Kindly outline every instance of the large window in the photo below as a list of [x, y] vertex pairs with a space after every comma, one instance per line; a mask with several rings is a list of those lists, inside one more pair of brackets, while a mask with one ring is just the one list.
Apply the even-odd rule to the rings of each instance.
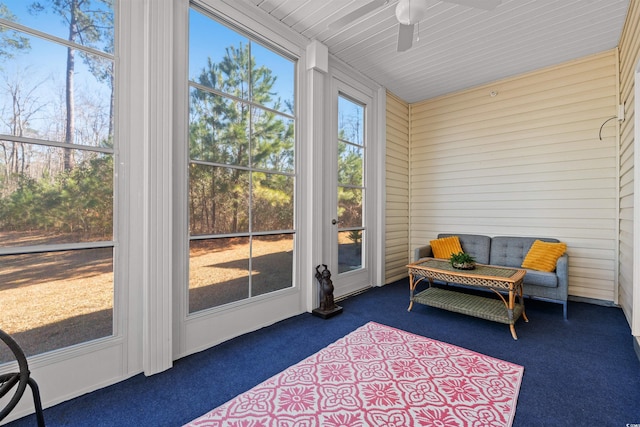
[[188, 201], [190, 252], [189, 275], [189, 313], [266, 294], [293, 286], [293, 258], [295, 227], [294, 222], [295, 148], [294, 86], [295, 62], [219, 23], [199, 10], [191, 9], [190, 14], [189, 55], [189, 194]]
[[[112, 0], [53, 1], [5, 0], [0, 2], [0, 305], [1, 309], [0, 328], [13, 335], [29, 356], [113, 334], [114, 268], [114, 155], [114, 27]], [[0, 355], [0, 362], [8, 360], [6, 355]]]

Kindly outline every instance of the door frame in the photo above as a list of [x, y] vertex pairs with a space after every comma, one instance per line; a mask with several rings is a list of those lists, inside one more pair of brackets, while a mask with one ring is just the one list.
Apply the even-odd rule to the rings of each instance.
[[[373, 286], [384, 285], [384, 201], [386, 129], [385, 112], [386, 93], [383, 88], [366, 78], [356, 79], [354, 70], [349, 70], [339, 62], [330, 58], [330, 71], [328, 78], [325, 115], [330, 125], [329, 135], [325, 135], [328, 146], [324, 150], [325, 178], [322, 191], [324, 203], [322, 227], [323, 242], [322, 259], [335, 272], [332, 276], [335, 289], [334, 296], [339, 299]], [[355, 271], [337, 275], [337, 235], [335, 227], [331, 222], [336, 216], [337, 202], [337, 119], [338, 97], [340, 93], [365, 105], [365, 169], [365, 226], [368, 235], [365, 241], [364, 271]]]

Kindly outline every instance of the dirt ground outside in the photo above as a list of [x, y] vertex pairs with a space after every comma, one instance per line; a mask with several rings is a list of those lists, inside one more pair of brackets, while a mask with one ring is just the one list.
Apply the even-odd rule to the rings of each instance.
[[[0, 257], [0, 328], [11, 335], [29, 356], [46, 352], [113, 335], [114, 274], [112, 248], [80, 250], [4, 256]], [[189, 309], [191, 313], [270, 292], [293, 286], [292, 280], [293, 252], [293, 234], [274, 237], [254, 237], [251, 249], [248, 238], [240, 238], [192, 241], [190, 252]], [[341, 258], [348, 262], [344, 268], [358, 265], [361, 261], [359, 246], [348, 240], [340, 243]], [[0, 363], [12, 360], [6, 348], [0, 346]], [[0, 233], [0, 246], [13, 237]], [[251, 252], [251, 291], [249, 287], [249, 257]], [[28, 244], [41, 243], [32, 238]]]
[[[0, 257], [0, 328], [11, 335], [29, 356], [112, 335], [113, 331], [113, 308], [114, 298], [112, 248], [95, 249], [6, 256]], [[193, 312], [249, 297], [248, 276], [249, 239], [238, 238], [215, 241], [200, 241], [192, 245], [190, 263], [190, 311]], [[292, 286], [293, 236], [282, 238], [254, 238], [252, 253], [253, 296]], [[6, 348], [1, 348], [0, 363], [12, 360]], [[10, 237], [1, 232], [0, 245]]]

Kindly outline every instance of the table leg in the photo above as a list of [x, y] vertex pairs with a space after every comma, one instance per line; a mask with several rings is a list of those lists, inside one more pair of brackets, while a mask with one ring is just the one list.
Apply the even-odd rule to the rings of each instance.
[[526, 315], [525, 311], [525, 307], [523, 293], [523, 285], [521, 284], [519, 288], [519, 298], [520, 302], [522, 305], [522, 316], [525, 322], [527, 322], [529, 321]]
[[414, 302], [413, 300], [416, 283], [414, 283], [414, 276], [411, 272], [409, 275], [410, 285], [410, 303], [408, 308], [407, 311], [411, 311]]
[[508, 316], [510, 323], [510, 329], [513, 339], [516, 340], [518, 339], [515, 331], [514, 320], [514, 316], [513, 316], [515, 304], [515, 293], [513, 288], [511, 287], [509, 290], [508, 312]]
[[[410, 303], [408, 308], [407, 311], [411, 311], [414, 301], [414, 296], [415, 290], [417, 286], [421, 281], [425, 279], [426, 278], [422, 276], [416, 279], [415, 275], [412, 272], [410, 275], [409, 273], [410, 285]], [[429, 279], [431, 283], [431, 279], [429, 278]]]
[[510, 328], [511, 334], [514, 340], [518, 340], [517, 334], [516, 333], [514, 324], [510, 324]]

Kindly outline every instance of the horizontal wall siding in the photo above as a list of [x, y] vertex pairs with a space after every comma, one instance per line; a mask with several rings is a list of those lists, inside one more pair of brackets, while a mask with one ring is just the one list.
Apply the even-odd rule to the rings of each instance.
[[500, 235], [555, 237], [567, 243], [570, 257], [570, 295], [609, 301], [615, 301], [617, 253], [617, 124], [614, 119], [606, 124], [599, 140], [599, 130], [604, 121], [616, 113], [617, 91], [617, 63], [615, 50], [466, 91], [411, 105], [411, 182], [411, 231], [410, 250], [426, 243], [441, 232], [474, 233], [493, 236]]
[[620, 74], [620, 101], [625, 107], [625, 120], [620, 127], [620, 208], [619, 289], [619, 302], [630, 324], [633, 312], [633, 272], [634, 256], [633, 245], [634, 235], [633, 231], [634, 209], [634, 142], [635, 101], [635, 74], [640, 58], [640, 2], [635, 0], [630, 2], [629, 11], [620, 41], [619, 48]]
[[409, 109], [408, 104], [388, 92], [386, 112], [386, 203], [385, 258], [385, 283], [389, 283], [407, 276], [407, 255], [409, 248], [409, 121]]

